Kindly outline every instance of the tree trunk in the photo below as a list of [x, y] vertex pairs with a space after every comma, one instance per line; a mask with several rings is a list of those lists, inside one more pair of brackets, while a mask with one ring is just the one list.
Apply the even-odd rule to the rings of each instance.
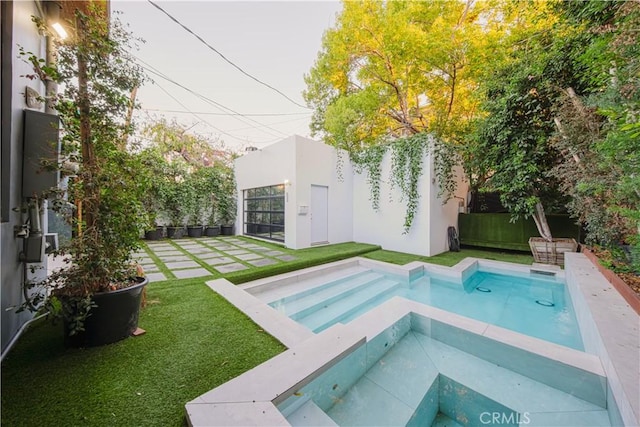
[[552, 235], [548, 224], [542, 203], [538, 202], [535, 207], [535, 211], [533, 215], [533, 218], [539, 233], [541, 237], [550, 242], [552, 241]]
[[[97, 219], [98, 201], [98, 190], [95, 184], [94, 179], [97, 164], [93, 144], [91, 138], [90, 103], [88, 89], [88, 70], [84, 50], [80, 49], [77, 56], [78, 68], [78, 109], [80, 125], [80, 142], [83, 167], [82, 180], [83, 201], [84, 218], [78, 218], [81, 225], [84, 219], [85, 227], [89, 229], [94, 227]], [[85, 23], [82, 16], [77, 16], [76, 18], [78, 33], [82, 44], [86, 44], [85, 40], [87, 31]]]

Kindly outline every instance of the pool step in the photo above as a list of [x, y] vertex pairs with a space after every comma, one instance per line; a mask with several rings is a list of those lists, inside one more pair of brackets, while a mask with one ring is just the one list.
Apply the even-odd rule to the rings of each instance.
[[328, 306], [324, 301], [317, 304], [319, 308], [310, 314], [297, 320], [299, 322], [315, 332], [319, 332], [336, 323], [342, 319], [361, 309], [362, 307], [373, 303], [399, 288], [402, 284], [395, 280], [390, 279], [382, 277], [374, 282], [360, 288], [355, 292], [347, 296], [336, 301], [332, 304]]
[[292, 427], [321, 426], [328, 426], [326, 427], [338, 426], [328, 415], [311, 400], [307, 400], [302, 406], [285, 417]]
[[[443, 418], [436, 415], [439, 410], [455, 420], [467, 420], [466, 425], [513, 425], [520, 421], [520, 425], [535, 426], [611, 426], [606, 409], [566, 393], [415, 332], [410, 332], [377, 362], [343, 395], [326, 412], [338, 425], [399, 425], [442, 426]], [[496, 422], [491, 422], [494, 412], [500, 416]]]
[[294, 320], [298, 320], [342, 298], [346, 297], [375, 282], [383, 278], [382, 274], [371, 271], [351, 276], [343, 280], [334, 283], [329, 286], [325, 286], [312, 292], [307, 292], [303, 294], [297, 294], [298, 298], [291, 297], [289, 302], [285, 300], [286, 314]]
[[312, 293], [326, 287], [344, 280], [348, 280], [354, 276], [371, 271], [363, 266], [350, 266], [326, 273], [314, 275], [306, 278], [297, 278], [297, 280], [289, 281], [281, 284], [259, 287], [249, 292], [268, 304], [281, 300], [286, 301], [297, 296], [302, 296], [308, 293]]

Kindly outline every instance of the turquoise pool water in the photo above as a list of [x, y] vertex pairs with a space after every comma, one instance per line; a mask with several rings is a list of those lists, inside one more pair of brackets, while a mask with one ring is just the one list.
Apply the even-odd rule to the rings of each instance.
[[478, 270], [462, 283], [446, 279], [425, 275], [412, 280], [376, 271], [369, 270], [319, 286], [309, 290], [271, 302], [272, 306], [315, 332], [319, 332], [338, 322], [348, 322], [395, 296], [399, 296], [468, 317], [579, 350], [584, 350], [570, 296], [564, 282], [551, 277], [528, 275], [510, 275]]
[[[277, 407], [292, 426], [315, 425], [367, 426], [402, 425], [417, 427], [504, 425], [559, 426], [610, 426], [605, 390], [601, 377], [537, 355], [531, 354], [438, 322], [410, 315], [355, 350], [297, 390]], [[559, 376], [564, 382], [557, 382]]]

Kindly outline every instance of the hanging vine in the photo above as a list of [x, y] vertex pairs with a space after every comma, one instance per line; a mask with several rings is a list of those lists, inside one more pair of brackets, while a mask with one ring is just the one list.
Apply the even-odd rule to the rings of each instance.
[[432, 137], [426, 134], [418, 134], [395, 141], [390, 145], [392, 158], [391, 173], [391, 185], [400, 189], [402, 199], [406, 204], [407, 209], [405, 213], [404, 228], [405, 235], [411, 227], [417, 210], [419, 206], [420, 194], [418, 190], [419, 180], [423, 172], [423, 159], [428, 152], [431, 144]]
[[456, 188], [456, 177], [454, 168], [458, 163], [458, 158], [452, 146], [435, 139], [431, 134], [420, 133], [406, 137], [371, 146], [356, 152], [350, 152], [350, 157], [357, 173], [367, 172], [367, 183], [370, 188], [372, 206], [377, 212], [379, 208], [381, 175], [382, 169], [382, 160], [387, 152], [391, 151], [391, 170], [390, 183], [392, 188], [399, 188], [401, 195], [401, 201], [406, 203], [406, 207], [404, 223], [404, 234], [409, 232], [418, 209], [420, 200], [419, 181], [423, 174], [425, 156], [430, 153], [434, 159], [434, 170], [439, 183], [439, 189], [438, 196], [446, 203], [451, 197]]
[[355, 167], [356, 172], [361, 173], [366, 170], [367, 176], [367, 183], [370, 188], [370, 201], [371, 199], [373, 209], [377, 211], [379, 210], [380, 191], [381, 171], [381, 164], [389, 144], [381, 144], [379, 145], [375, 145], [359, 151], [350, 153], [351, 160]]

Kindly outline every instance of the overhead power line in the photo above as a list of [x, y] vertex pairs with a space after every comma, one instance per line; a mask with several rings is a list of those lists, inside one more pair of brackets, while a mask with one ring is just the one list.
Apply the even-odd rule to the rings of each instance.
[[[158, 70], [157, 69], [141, 59], [133, 55], [135, 59], [141, 63], [141, 67], [151, 73], [162, 78], [167, 81], [181, 88], [223, 111], [232, 113], [234, 118], [248, 124], [247, 121], [251, 122], [258, 125], [258, 127], [266, 128], [285, 136], [287, 135], [279, 130], [259, 122], [217, 102], [183, 85], [177, 82]], [[185, 106], [181, 104], [185, 110], [189, 110]], [[277, 136], [270, 132], [266, 132], [273, 136]], [[191, 111], [189, 111], [192, 115]]]
[[212, 46], [201, 37], [189, 28], [183, 24], [161, 7], [151, 0], [146, 0], [152, 5], [163, 13], [173, 21], [195, 37], [202, 43], [218, 55], [224, 60], [243, 74], [260, 84], [276, 92], [294, 104], [302, 108], [308, 109], [310, 108], [299, 103], [291, 98], [281, 91], [269, 84], [248, 73], [239, 66], [230, 60], [218, 50]]
[[[255, 117], [261, 117], [284, 116], [289, 116], [308, 115], [312, 114], [311, 112], [293, 113], [226, 113], [204, 112], [196, 112], [196, 114], [206, 115], [223, 116], [232, 116]], [[174, 113], [186, 113], [191, 114], [191, 111], [183, 110], [157, 109], [149, 108], [142, 108], [142, 110], [149, 111], [165, 112]]]

